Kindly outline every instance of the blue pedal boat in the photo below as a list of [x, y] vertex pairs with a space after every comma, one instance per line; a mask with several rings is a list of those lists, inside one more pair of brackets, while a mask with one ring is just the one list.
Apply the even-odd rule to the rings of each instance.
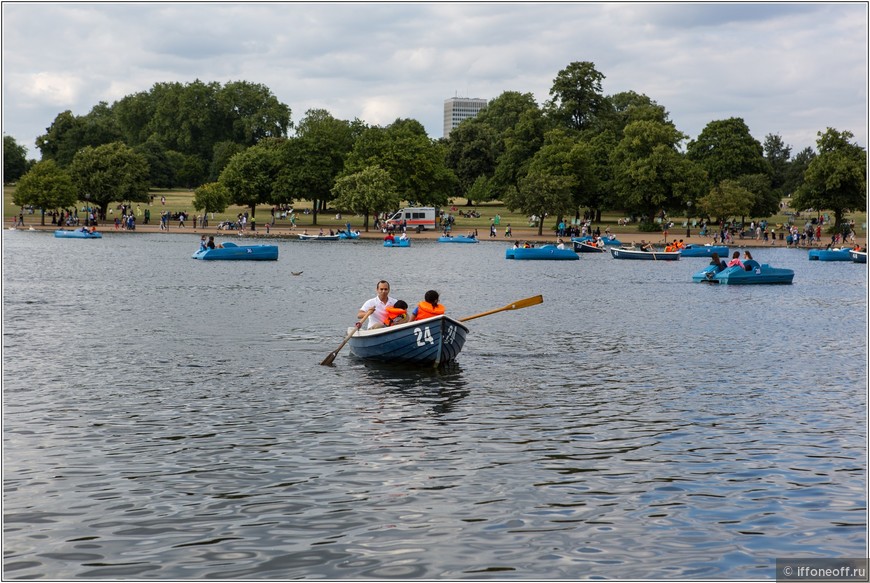
[[384, 247], [410, 247], [411, 243], [410, 237], [407, 239], [396, 239], [393, 241], [385, 240], [383, 244]]
[[867, 264], [867, 252], [865, 251], [851, 250], [850, 254], [852, 261], [856, 263], [862, 263]]
[[448, 236], [441, 236], [436, 240], [440, 243], [479, 243], [478, 239], [474, 237], [460, 236]]
[[540, 247], [522, 248], [522, 247], [506, 249], [506, 259], [525, 260], [578, 260], [579, 256], [575, 253], [573, 249], [560, 249], [553, 245], [548, 244]]
[[851, 249], [847, 248], [839, 248], [837, 249], [809, 249], [808, 256], [809, 260], [828, 261], [852, 261], [851, 253]]
[[699, 245], [687, 244], [686, 247], [680, 250], [682, 257], [710, 257], [715, 253], [721, 258], [727, 258], [729, 251], [729, 247], [722, 245]]
[[81, 229], [73, 230], [65, 230], [61, 229], [54, 232], [54, 236], [57, 238], [68, 238], [91, 239], [97, 239], [102, 238], [102, 234], [99, 232], [93, 231], [95, 232], [82, 231]]
[[[358, 330], [350, 337], [349, 344], [351, 353], [362, 359], [389, 363], [431, 366], [437, 366], [454, 360], [464, 345], [469, 329], [460, 322], [444, 315], [434, 317], [399, 325], [368, 330]], [[348, 334], [352, 333], [354, 328], [348, 328]]]
[[193, 254], [191, 258], [202, 260], [278, 260], [278, 247], [275, 245], [247, 245], [241, 246], [231, 242], [224, 242], [220, 248], [200, 250]]
[[339, 239], [359, 239], [360, 235], [360, 231], [353, 231], [339, 230], [337, 233]]
[[779, 268], [774, 268], [766, 264], [760, 264], [753, 261], [748, 263], [752, 269], [748, 270], [739, 266], [729, 267], [717, 273], [716, 266], [709, 266], [703, 270], [696, 273], [691, 277], [694, 282], [702, 282], [735, 285], [764, 284], [793, 284], [794, 270]]

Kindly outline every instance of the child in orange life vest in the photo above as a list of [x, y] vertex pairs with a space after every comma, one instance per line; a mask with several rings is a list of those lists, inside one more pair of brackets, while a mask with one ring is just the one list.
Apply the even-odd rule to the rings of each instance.
[[411, 315], [407, 312], [408, 306], [404, 300], [397, 300], [394, 305], [386, 308], [387, 315], [383, 322], [378, 322], [372, 325], [370, 329], [386, 327], [406, 323], [411, 321]]
[[424, 301], [421, 302], [412, 310], [413, 320], [420, 320], [444, 314], [445, 310], [444, 305], [438, 303], [439, 301], [439, 295], [437, 291], [433, 290], [428, 290], [424, 296]]

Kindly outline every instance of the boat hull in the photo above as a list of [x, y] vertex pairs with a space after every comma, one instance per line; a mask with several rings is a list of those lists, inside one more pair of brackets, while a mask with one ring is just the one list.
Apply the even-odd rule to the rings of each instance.
[[611, 248], [611, 254], [614, 259], [646, 260], [669, 261], [679, 260], [680, 256], [680, 252], [670, 252], [646, 251], [618, 248]]
[[341, 230], [343, 231], [338, 231], [338, 235], [339, 239], [359, 239], [360, 235], [359, 231], [350, 231], [350, 232]]
[[464, 345], [468, 331], [467, 327], [460, 322], [443, 315], [396, 326], [367, 330], [358, 330], [349, 340], [350, 351], [358, 358], [380, 362], [430, 366], [437, 366], [454, 360]]
[[223, 247], [219, 248], [200, 250], [193, 254], [191, 258], [202, 260], [258, 260], [262, 261], [278, 259], [278, 247], [274, 245], [264, 245], [238, 246], [231, 243], [225, 243]]
[[694, 274], [692, 278], [694, 282], [702, 282], [732, 285], [775, 284], [793, 284], [794, 271], [789, 269], [775, 268], [771, 267], [767, 264], [762, 264], [749, 271], [739, 266], [730, 267], [716, 274], [714, 266], [710, 266]]
[[573, 245], [574, 251], [578, 253], [603, 253], [607, 250], [603, 247], [598, 247], [590, 243], [573, 241]]
[[57, 238], [67, 238], [90, 239], [98, 239], [102, 238], [102, 234], [99, 232], [83, 232], [79, 230], [74, 230], [70, 231], [61, 229], [54, 232], [54, 236]]
[[341, 237], [338, 235], [311, 235], [299, 234], [298, 237], [300, 240], [307, 241], [338, 241]]
[[867, 264], [867, 252], [865, 251], [863, 252], [854, 250], [850, 252], [850, 256], [853, 262]]
[[710, 257], [715, 253], [721, 258], [728, 257], [729, 249], [727, 246], [717, 245], [687, 245], [685, 248], [680, 250], [681, 256], [684, 257]]
[[410, 239], [396, 239], [395, 241], [391, 241], [385, 240], [383, 244], [384, 247], [410, 247], [411, 241]]
[[437, 241], [440, 243], [479, 243], [478, 239], [472, 237], [460, 236], [440, 236]]
[[571, 249], [559, 249], [553, 245], [545, 245], [540, 247], [524, 248], [511, 248], [506, 250], [506, 258], [518, 260], [579, 260], [578, 255]]
[[829, 249], [811, 249], [808, 253], [808, 259], [828, 262], [833, 261], [852, 261], [851, 250], [847, 248], [842, 249], [837, 249], [833, 250]]
[[[606, 236], [599, 238], [604, 242], [605, 246], [614, 246], [618, 247], [622, 245], [621, 241], [620, 241], [613, 236]], [[594, 239], [590, 236], [586, 236], [584, 237], [572, 237], [570, 241], [577, 243], [591, 243]]]

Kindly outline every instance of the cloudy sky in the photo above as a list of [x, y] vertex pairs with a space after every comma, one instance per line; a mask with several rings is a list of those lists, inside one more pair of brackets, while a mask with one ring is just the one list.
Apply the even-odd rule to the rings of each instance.
[[454, 96], [493, 98], [508, 90], [532, 94], [542, 106], [559, 71], [574, 61], [591, 61], [604, 76], [603, 92], [608, 95], [628, 90], [645, 94], [665, 107], [679, 130], [695, 139], [709, 121], [741, 116], [757, 140], [776, 133], [796, 152], [815, 143], [816, 133], [828, 127], [851, 131], [860, 145], [867, 147], [868, 8], [866, 3], [691, 4], [687, 3], [355, 3], [24, 3], [2, 3], [2, 130], [28, 149], [28, 158], [40, 158], [34, 142], [64, 109], [85, 116], [98, 101], [112, 103], [128, 94], [149, 90], [156, 82], [227, 81], [243, 80], [265, 85], [292, 110], [292, 119], [298, 122], [309, 108], [322, 108], [343, 119], [359, 118], [371, 125], [387, 125], [398, 117], [419, 119], [433, 139], [443, 135], [443, 101]]

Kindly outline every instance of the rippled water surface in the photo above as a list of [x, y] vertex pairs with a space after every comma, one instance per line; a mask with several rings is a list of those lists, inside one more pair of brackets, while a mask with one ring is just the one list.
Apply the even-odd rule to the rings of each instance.
[[[711, 286], [690, 282], [707, 259], [641, 263], [588, 255], [575, 262], [504, 261], [504, 244], [450, 245], [416, 241], [410, 249], [385, 249], [377, 242], [281, 242], [278, 262], [201, 262], [190, 259], [198, 240], [184, 235], [107, 235], [103, 240], [60, 240], [47, 233], [3, 232], [3, 445], [4, 579], [286, 579], [773, 578], [776, 557], [867, 557], [867, 269], [856, 264], [808, 262], [805, 250], [765, 249], [753, 253], [761, 262], [797, 271], [792, 286]], [[544, 304], [473, 320], [464, 350], [453, 365], [437, 372], [368, 365], [341, 351], [333, 367], [320, 366], [382, 277], [391, 281], [394, 297], [416, 303], [428, 288], [438, 289], [449, 313], [462, 318], [543, 293]]]

